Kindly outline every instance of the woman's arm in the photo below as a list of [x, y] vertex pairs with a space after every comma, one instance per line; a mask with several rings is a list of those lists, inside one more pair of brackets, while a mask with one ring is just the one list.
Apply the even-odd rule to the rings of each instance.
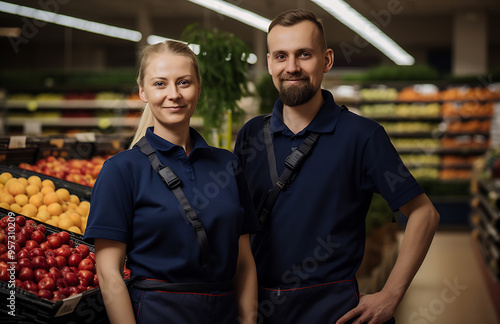
[[128, 290], [122, 276], [126, 251], [126, 244], [121, 242], [104, 239], [95, 239], [96, 267], [100, 287], [107, 313], [110, 323], [117, 323], [121, 324], [136, 323], [134, 314]]
[[238, 301], [239, 315], [240, 319], [239, 323], [246, 324], [256, 323], [257, 313], [257, 277], [255, 264], [250, 246], [249, 234], [246, 234], [239, 237], [239, 250], [236, 273], [233, 279], [233, 285], [234, 285]]

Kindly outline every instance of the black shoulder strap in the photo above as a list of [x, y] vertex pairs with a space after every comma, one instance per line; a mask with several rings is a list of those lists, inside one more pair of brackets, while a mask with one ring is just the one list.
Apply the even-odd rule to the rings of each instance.
[[160, 161], [154, 150], [147, 141], [145, 137], [142, 137], [137, 144], [141, 150], [148, 158], [154, 170], [159, 174], [163, 181], [174, 194], [182, 207], [186, 217], [195, 232], [197, 240], [201, 248], [202, 254], [202, 259], [201, 261], [203, 268], [210, 272], [209, 251], [209, 246], [206, 232], [201, 221], [187, 199], [181, 187], [181, 182], [177, 175], [173, 172], [169, 166], [163, 166]]
[[264, 135], [268, 158], [272, 183], [275, 185], [267, 192], [258, 209], [258, 218], [262, 225], [267, 221], [279, 194], [283, 189], [293, 181], [292, 176], [297, 173], [307, 157], [316, 143], [320, 133], [311, 132], [307, 138], [303, 141], [299, 148], [293, 151], [285, 160], [285, 169], [279, 177], [277, 176], [276, 161], [270, 128], [270, 123], [268, 120], [264, 126]]

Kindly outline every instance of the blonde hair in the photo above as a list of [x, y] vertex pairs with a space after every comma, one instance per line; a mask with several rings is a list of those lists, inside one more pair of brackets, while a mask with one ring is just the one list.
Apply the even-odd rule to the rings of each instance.
[[[176, 41], [167, 41], [151, 45], [147, 45], [140, 50], [139, 55], [140, 64], [138, 72], [137, 83], [140, 88], [143, 88], [144, 84], [144, 75], [147, 64], [150, 57], [157, 54], [163, 54], [165, 53], [187, 57], [191, 62], [194, 68], [198, 82], [201, 84], [201, 79], [198, 62], [196, 56], [192, 50], [184, 43]], [[129, 148], [131, 148], [145, 135], [147, 128], [153, 126], [154, 118], [148, 103], [147, 102], [143, 109], [140, 121], [132, 141]]]

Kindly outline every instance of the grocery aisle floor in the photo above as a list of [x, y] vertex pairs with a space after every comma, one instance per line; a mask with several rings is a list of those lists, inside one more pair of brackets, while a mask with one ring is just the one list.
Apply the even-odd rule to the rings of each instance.
[[397, 324], [425, 324], [429, 323], [442, 324], [460, 324], [464, 323], [483, 324], [495, 324], [499, 323], [493, 304], [490, 300], [486, 281], [479, 263], [480, 261], [474, 241], [469, 231], [438, 231], [427, 256], [419, 272], [414, 279], [398, 309], [395, 317]]

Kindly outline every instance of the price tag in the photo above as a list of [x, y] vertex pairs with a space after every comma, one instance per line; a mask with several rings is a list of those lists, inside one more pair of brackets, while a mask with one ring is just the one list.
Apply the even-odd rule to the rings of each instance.
[[11, 136], [10, 138], [9, 145], [8, 149], [13, 149], [26, 148], [26, 136]]
[[41, 122], [32, 120], [29, 120], [24, 122], [24, 134], [35, 136], [38, 136], [42, 134], [42, 126]]
[[78, 304], [82, 297], [82, 293], [75, 295], [65, 299], [63, 303], [60, 307], [58, 311], [54, 316], [57, 317], [65, 315], [73, 312]]
[[77, 133], [76, 135], [75, 133], [75, 138], [80, 142], [95, 142], [96, 140], [95, 133]]

